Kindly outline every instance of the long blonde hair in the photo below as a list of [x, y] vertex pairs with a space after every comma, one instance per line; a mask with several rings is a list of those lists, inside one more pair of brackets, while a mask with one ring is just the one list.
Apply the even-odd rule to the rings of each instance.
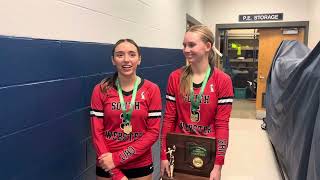
[[[188, 29], [187, 32], [191, 32], [199, 34], [202, 41], [205, 43], [209, 42], [213, 48], [214, 44], [214, 37], [212, 32], [207, 26], [203, 25], [195, 25]], [[192, 82], [191, 81], [192, 70], [190, 65], [187, 65], [183, 67], [183, 71], [180, 80], [180, 93], [184, 95], [189, 95], [190, 93], [190, 86]], [[211, 49], [209, 52], [208, 58], [209, 64], [211, 67], [215, 67], [214, 66], [215, 53], [212, 48]]]

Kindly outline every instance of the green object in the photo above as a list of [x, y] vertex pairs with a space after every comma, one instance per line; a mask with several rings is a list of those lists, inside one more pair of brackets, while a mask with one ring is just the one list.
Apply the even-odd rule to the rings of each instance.
[[236, 99], [245, 99], [246, 97], [246, 92], [247, 88], [234, 88], [234, 95]]
[[241, 56], [241, 45], [240, 44], [232, 43], [231, 46], [232, 47], [230, 48], [237, 49], [237, 55], [240, 56]]
[[124, 119], [126, 123], [130, 123], [131, 119], [131, 117], [134, 107], [136, 96], [137, 91], [139, 83], [139, 77], [137, 77], [134, 84], [134, 87], [130, 104], [129, 110], [127, 111], [126, 107], [126, 103], [124, 101], [122, 90], [118, 78], [116, 81], [116, 85], [118, 90], [119, 100], [120, 98], [121, 107], [123, 114]]
[[208, 154], [207, 149], [197, 144], [192, 144], [188, 145], [187, 149], [189, 150], [189, 154], [191, 154], [193, 156], [202, 157], [206, 157]]
[[190, 92], [191, 106], [192, 112], [197, 111], [199, 108], [200, 101], [204, 91], [206, 85], [210, 75], [211, 69], [211, 67], [209, 66], [206, 72], [206, 74], [199, 93], [197, 97], [196, 96], [196, 100], [194, 100], [194, 93], [193, 86], [193, 82], [190, 83], [191, 87], [190, 88]]

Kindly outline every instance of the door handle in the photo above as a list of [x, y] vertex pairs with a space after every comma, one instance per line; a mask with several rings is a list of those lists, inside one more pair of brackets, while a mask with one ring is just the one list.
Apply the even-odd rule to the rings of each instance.
[[260, 79], [265, 79], [265, 77], [260, 75], [259, 78]]

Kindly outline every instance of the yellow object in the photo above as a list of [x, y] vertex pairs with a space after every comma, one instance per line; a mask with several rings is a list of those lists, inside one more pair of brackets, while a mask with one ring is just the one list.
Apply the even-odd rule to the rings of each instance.
[[237, 49], [237, 55], [240, 56], [241, 54], [241, 45], [240, 44], [232, 43], [231, 46], [231, 48], [236, 49]]
[[201, 168], [202, 167], [204, 163], [203, 161], [200, 157], [196, 157], [193, 159], [193, 163], [194, 167], [199, 168]]

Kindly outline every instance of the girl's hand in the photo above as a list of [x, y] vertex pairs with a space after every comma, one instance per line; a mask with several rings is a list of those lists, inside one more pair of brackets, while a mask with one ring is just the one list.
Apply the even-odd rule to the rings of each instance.
[[106, 171], [106, 172], [114, 168], [115, 168], [114, 161], [113, 163], [112, 153], [106, 153], [102, 155], [99, 158], [99, 163], [100, 167]]
[[214, 165], [214, 167], [210, 174], [210, 179], [208, 180], [221, 180], [221, 172], [222, 166], [220, 165]]

